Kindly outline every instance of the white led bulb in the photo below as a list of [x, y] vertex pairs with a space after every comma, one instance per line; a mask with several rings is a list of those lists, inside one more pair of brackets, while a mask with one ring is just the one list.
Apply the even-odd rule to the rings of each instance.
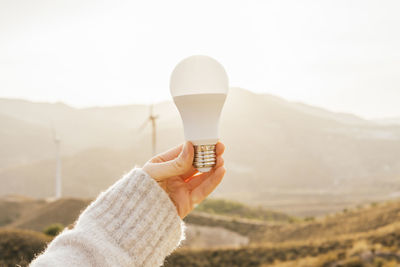
[[177, 108], [180, 113], [184, 127], [185, 138], [193, 143], [195, 152], [193, 165], [201, 172], [208, 172], [216, 163], [215, 146], [218, 141], [219, 135], [218, 136], [219, 119], [229, 88], [227, 75], [222, 65], [215, 60], [207, 56], [196, 55], [187, 58], [183, 60], [176, 66], [171, 75], [170, 82], [170, 90]]

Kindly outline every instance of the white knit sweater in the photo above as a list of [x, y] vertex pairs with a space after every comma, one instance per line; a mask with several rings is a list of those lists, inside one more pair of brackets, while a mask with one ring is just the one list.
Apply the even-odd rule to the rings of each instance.
[[140, 169], [134, 169], [103, 193], [83, 211], [73, 229], [64, 231], [51, 242], [45, 252], [33, 261], [30, 266], [35, 267], [50, 266], [48, 267], [67, 266], [159, 266], [163, 264], [164, 260], [180, 243], [184, 238], [184, 231], [185, 225], [178, 215], [176, 208], [164, 190], [150, 176]]

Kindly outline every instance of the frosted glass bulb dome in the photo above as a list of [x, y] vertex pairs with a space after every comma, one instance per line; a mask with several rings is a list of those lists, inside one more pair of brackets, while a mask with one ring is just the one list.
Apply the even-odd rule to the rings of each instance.
[[220, 115], [229, 89], [228, 78], [226, 73], [222, 65], [214, 59], [207, 56], [197, 55], [186, 58], [176, 66], [171, 75], [170, 82], [170, 90], [181, 116], [184, 126], [185, 138], [193, 143], [195, 150], [194, 166], [201, 172], [208, 172], [215, 164], [215, 145], [218, 141], [218, 128]]

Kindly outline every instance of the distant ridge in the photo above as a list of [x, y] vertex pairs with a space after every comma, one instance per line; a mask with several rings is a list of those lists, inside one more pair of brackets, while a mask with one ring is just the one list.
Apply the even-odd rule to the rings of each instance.
[[[303, 104], [290, 102], [274, 96], [256, 94], [240, 88], [231, 88], [221, 119], [220, 135], [227, 148], [225, 155], [227, 175], [214, 195], [256, 205], [261, 205], [295, 215], [316, 215], [339, 210], [348, 206], [386, 199], [400, 191], [398, 176], [400, 172], [400, 125], [383, 125], [347, 114], [337, 113]], [[136, 165], [140, 166], [151, 157], [151, 142], [149, 130], [137, 132], [147, 115], [148, 107], [141, 105], [128, 105], [116, 107], [100, 107], [77, 109], [61, 104], [47, 104], [16, 100], [0, 99], [0, 123], [6, 127], [0, 127], [0, 178], [2, 182], [0, 196], [14, 193], [43, 198], [53, 197], [54, 155], [55, 151], [51, 139], [50, 123], [53, 122], [62, 140], [64, 191], [67, 197], [92, 198]], [[158, 151], [163, 151], [183, 141], [183, 132], [179, 114], [171, 102], [163, 102], [155, 105], [154, 112], [160, 116], [158, 123], [159, 134]]]

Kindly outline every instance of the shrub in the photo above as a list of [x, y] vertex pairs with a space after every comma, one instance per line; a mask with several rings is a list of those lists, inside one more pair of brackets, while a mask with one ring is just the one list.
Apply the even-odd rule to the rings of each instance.
[[59, 234], [64, 228], [64, 226], [63, 225], [59, 223], [55, 223], [50, 225], [43, 230], [43, 233], [50, 236], [54, 236], [53, 237]]
[[272, 221], [286, 221], [290, 220], [290, 216], [283, 213], [269, 210], [264, 208], [260, 206], [256, 207], [254, 206], [250, 206], [237, 202], [229, 200], [221, 199], [207, 199], [196, 207], [196, 210], [199, 211], [214, 214], [230, 216], [240, 218], [255, 219], [259, 220]]

